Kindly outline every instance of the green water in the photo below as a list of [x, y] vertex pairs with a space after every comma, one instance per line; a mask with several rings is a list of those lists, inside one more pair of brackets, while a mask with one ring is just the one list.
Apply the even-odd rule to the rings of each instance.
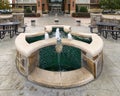
[[[60, 34], [61, 34], [61, 38], [67, 38], [67, 34], [69, 33], [64, 32], [63, 28], [61, 27], [53, 27], [52, 32], [49, 33], [49, 36], [50, 38], [55, 37], [55, 33], [57, 28], [59, 28]], [[42, 40], [44, 39], [44, 35], [41, 35], [41, 36], [27, 37], [26, 36], [26, 40], [28, 43], [32, 43], [37, 41]], [[88, 37], [84, 37], [76, 36], [72, 35], [73, 39], [80, 41], [86, 42], [86, 43], [90, 44], [92, 42], [92, 38]]]
[[29, 37], [26, 37], [26, 41], [29, 43], [32, 43], [37, 41], [42, 40], [44, 39], [44, 35], [39, 36]]
[[[64, 45], [61, 53], [57, 53], [55, 49], [55, 45], [50, 45], [52, 46], [48, 46], [40, 49], [39, 52], [39, 66], [42, 70], [43, 69], [51, 71], [69, 71], [73, 70], [78, 69], [81, 67], [81, 50], [77, 48], [70, 46]], [[44, 35], [40, 35], [42, 36], [26, 37], [26, 41], [29, 43], [32, 43], [37, 41], [42, 40], [44, 39]], [[85, 42], [89, 44], [92, 42], [92, 38], [88, 38], [77, 36], [72, 35], [73, 39]], [[61, 36], [61, 38], [66, 38], [68, 33], [65, 33], [63, 29], [64, 28], [59, 28]], [[57, 28], [53, 28], [51, 33], [49, 33], [49, 37], [51, 38], [55, 35], [56, 29]]]
[[80, 41], [81, 41], [85, 42], [89, 44], [92, 42], [92, 38], [88, 37], [84, 37], [76, 36], [72, 35], [73, 39]]
[[39, 54], [40, 56], [39, 67], [46, 70], [53, 71], [69, 71], [73, 70], [78, 69], [81, 67], [81, 50], [77, 48], [70, 46], [68, 46], [64, 45], [63, 48], [62, 52], [58, 54], [55, 50], [55, 46], [53, 45], [51, 46], [45, 47], [41, 49], [40, 48]]

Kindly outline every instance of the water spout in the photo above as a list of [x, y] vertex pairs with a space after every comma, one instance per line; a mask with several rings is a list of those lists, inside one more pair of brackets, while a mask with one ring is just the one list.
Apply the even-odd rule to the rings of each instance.
[[55, 36], [57, 40], [57, 42], [56, 47], [55, 45], [56, 51], [57, 53], [61, 53], [63, 45], [62, 47], [62, 44], [60, 35], [59, 28], [58, 29], [57, 27]]
[[69, 32], [68, 37], [68, 39], [72, 39], [72, 36]]
[[59, 28], [57, 28], [56, 31], [55, 36], [57, 40], [57, 42], [55, 48], [57, 53], [58, 63], [59, 67], [60, 75], [61, 78], [61, 68], [60, 59], [61, 55], [60, 57], [62, 50], [63, 46], [62, 45], [60, 34]]
[[55, 36], [58, 41], [61, 40], [59, 28], [57, 28], [56, 31]]
[[44, 37], [45, 35], [45, 39], [48, 39], [49, 37], [49, 35], [46, 31]]

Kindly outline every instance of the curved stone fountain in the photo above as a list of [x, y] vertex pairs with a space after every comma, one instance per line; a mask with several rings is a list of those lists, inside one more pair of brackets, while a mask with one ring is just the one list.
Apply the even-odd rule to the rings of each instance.
[[[100, 74], [102, 70], [103, 62], [103, 42], [101, 38], [96, 34], [80, 33], [75, 33], [71, 32], [71, 28], [70, 26], [60, 25], [48, 25], [50, 26], [45, 26], [45, 31], [40, 33], [22, 33], [16, 38], [15, 43], [17, 51], [16, 60], [16, 64], [19, 71], [21, 73], [29, 80], [48, 87], [62, 88], [66, 88], [78, 86], [85, 84], [91, 81], [96, 79]], [[67, 37], [61, 36], [63, 33], [60, 32], [65, 31], [64, 35]]]

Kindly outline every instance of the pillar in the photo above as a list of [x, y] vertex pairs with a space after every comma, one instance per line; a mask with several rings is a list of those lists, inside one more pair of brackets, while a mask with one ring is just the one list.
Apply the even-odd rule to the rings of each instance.
[[20, 22], [20, 26], [24, 25], [24, 13], [12, 13], [13, 19], [13, 21], [19, 21]]
[[74, 13], [76, 8], [76, 0], [70, 0], [70, 14]]
[[64, 1], [65, 13], [68, 13], [69, 12], [68, 7], [69, 7], [68, 4], [71, 4], [66, 0]]
[[12, 0], [12, 5], [13, 3], [12, 8], [15, 8], [15, 0]]
[[40, 13], [42, 16], [42, 0], [37, 0], [37, 13]]
[[44, 1], [45, 5], [45, 12], [48, 12], [48, 5], [47, 0]]

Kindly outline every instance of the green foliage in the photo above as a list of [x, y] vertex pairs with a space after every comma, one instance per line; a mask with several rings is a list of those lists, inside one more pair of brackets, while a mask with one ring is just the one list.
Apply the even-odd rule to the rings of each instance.
[[25, 13], [32, 13], [32, 11], [28, 6], [25, 10]]
[[80, 12], [88, 12], [88, 11], [87, 7], [83, 6], [80, 7]]
[[112, 9], [110, 10], [115, 9], [120, 9], [120, 0], [100, 0], [99, 5], [100, 3], [101, 8], [106, 9]]
[[0, 10], [5, 10], [6, 8], [6, 10], [10, 9], [10, 2], [7, 0], [0, 0]]
[[88, 12], [88, 10], [86, 6], [84, 6], [76, 5], [76, 12]]
[[72, 17], [79, 17], [90, 18], [90, 13], [86, 12], [78, 12], [76, 13], [72, 13]]
[[25, 13], [24, 16], [27, 17], [40, 17], [40, 13]]

